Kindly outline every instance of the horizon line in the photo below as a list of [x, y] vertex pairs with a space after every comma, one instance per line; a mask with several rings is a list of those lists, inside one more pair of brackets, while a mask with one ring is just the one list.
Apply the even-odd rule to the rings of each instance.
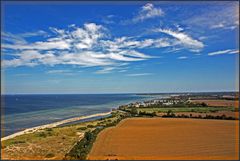
[[115, 93], [116, 92], [112, 93], [108, 92], [110, 93], [105, 92], [107, 93], [4, 93], [6, 94], [1, 93], [1, 97], [3, 95], [82, 95], [87, 94], [91, 95], [98, 94], [175, 94], [192, 93], [231, 93], [229, 92], [234, 93], [238, 93], [239, 91], [240, 90], [234, 91], [230, 91], [231, 90], [227, 91], [192, 91], [176, 92], [127, 92], [125, 93], [123, 92]]

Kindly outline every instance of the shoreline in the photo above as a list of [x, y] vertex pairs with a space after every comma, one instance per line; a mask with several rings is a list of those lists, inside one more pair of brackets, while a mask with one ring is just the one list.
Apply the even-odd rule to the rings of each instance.
[[1, 138], [1, 142], [6, 140], [11, 139], [24, 134], [27, 134], [35, 132], [39, 130], [42, 130], [48, 128], [53, 128], [63, 124], [72, 122], [82, 120], [96, 117], [101, 116], [105, 116], [111, 114], [112, 111], [109, 112], [99, 113], [98, 113], [90, 115], [76, 117], [63, 120], [60, 121], [47, 124], [33, 127], [25, 129], [25, 130], [17, 132], [7, 136]]

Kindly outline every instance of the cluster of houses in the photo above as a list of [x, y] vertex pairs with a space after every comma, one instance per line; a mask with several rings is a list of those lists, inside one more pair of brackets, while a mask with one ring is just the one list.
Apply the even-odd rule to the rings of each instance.
[[153, 105], [161, 105], [168, 106], [184, 102], [179, 98], [175, 97], [173, 98], [167, 98], [155, 99], [146, 101], [140, 102], [131, 103], [127, 105], [124, 105], [124, 107], [137, 107], [135, 108], [143, 107], [147, 107]]

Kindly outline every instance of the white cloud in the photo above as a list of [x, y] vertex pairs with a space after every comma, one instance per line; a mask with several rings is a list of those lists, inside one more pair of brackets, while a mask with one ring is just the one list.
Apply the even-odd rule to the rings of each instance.
[[147, 39], [142, 40], [138, 40], [128, 37], [120, 37], [122, 38], [117, 38], [111, 41], [112, 40], [102, 40], [101, 42], [102, 47], [103, 47], [107, 50], [111, 52], [119, 52], [124, 49], [126, 50], [131, 49], [135, 49], [152, 48], [161, 48], [168, 47], [174, 45], [172, 41], [166, 38]]
[[84, 28], [78, 28], [74, 31], [71, 33], [74, 40], [76, 42], [75, 45], [78, 49], [91, 49], [97, 42], [99, 38], [103, 38], [105, 35], [103, 31], [104, 29], [101, 25], [97, 25], [93, 23], [87, 23], [89, 24], [84, 24]]
[[185, 56], [181, 56], [176, 59], [187, 59], [189, 58]]
[[177, 39], [179, 42], [180, 43], [185, 46], [191, 49], [192, 49], [193, 52], [198, 52], [200, 50], [204, 47], [204, 45], [201, 41], [197, 40], [194, 39], [185, 33], [184, 32], [180, 32], [174, 31], [167, 29], [155, 29], [152, 31], [157, 32], [161, 32], [171, 36]]
[[142, 7], [137, 16], [132, 19], [133, 22], [135, 23], [140, 21], [144, 21], [144, 20], [152, 18], [159, 17], [164, 15], [164, 13], [161, 8], [158, 8], [154, 7], [154, 5], [150, 3], [148, 3], [143, 6]]
[[41, 41], [33, 43], [25, 44], [2, 44], [2, 47], [7, 49], [20, 50], [49, 50], [54, 49], [61, 50], [68, 49], [70, 48], [70, 44], [65, 40], [57, 39], [50, 39], [44, 42]]
[[2, 62], [2, 66], [5, 67], [13, 67], [24, 66], [28, 66], [32, 67], [38, 65], [36, 62], [26, 62], [21, 59], [12, 59], [10, 60], [3, 60]]
[[[159, 58], [159, 56], [152, 56], [140, 51], [141, 49], [156, 48], [161, 48], [172, 47], [176, 45], [175, 41], [172, 39], [164, 37], [153, 38], [129, 37], [125, 36], [121, 37], [110, 37], [106, 28], [101, 25], [98, 25], [94, 23], [85, 23], [82, 28], [75, 25], [69, 25], [67, 29], [59, 29], [51, 27], [50, 30], [51, 32], [47, 34], [52, 36], [45, 37], [40, 41], [27, 41], [24, 37], [18, 36], [23, 34], [18, 34], [17, 36], [10, 33], [5, 33], [5, 37], [7, 37], [12, 41], [7, 41], [2, 44], [2, 48], [5, 53], [10, 52], [13, 59], [2, 60], [4, 67], [33, 66], [40, 65], [54, 66], [57, 65], [74, 65], [84, 67], [100, 67], [104, 69], [96, 73], [104, 73], [111, 71], [110, 69], [116, 68], [118, 70], [123, 70], [115, 67], [123, 64], [155, 58]], [[187, 41], [192, 41], [196, 44], [196, 41], [185, 35], [169, 33], [183, 42], [183, 43], [194, 46]], [[34, 36], [34, 34], [27, 33], [26, 36]], [[152, 6], [144, 6], [147, 8]]]
[[239, 50], [232, 49], [228, 49], [226, 50], [222, 50], [208, 53], [209, 56], [219, 55], [228, 54], [239, 54]]
[[148, 3], [146, 4], [140, 8], [140, 9], [137, 13], [133, 18], [129, 20], [130, 19], [122, 21], [121, 22], [122, 25], [133, 24], [140, 22], [142, 22], [148, 19], [152, 19], [157, 17], [161, 17], [164, 16], [165, 13], [164, 12], [160, 7], [155, 7], [152, 3]]
[[126, 76], [136, 77], [137, 76], [143, 76], [152, 75], [154, 73], [137, 73], [133, 74], [127, 74]]
[[116, 58], [109, 52], [104, 49], [101, 51], [97, 51], [97, 47], [101, 46], [99, 43], [99, 39], [105, 37], [104, 27], [97, 25], [93, 23], [87, 23], [81, 28], [74, 25], [70, 26], [69, 30], [58, 29], [51, 27], [50, 29], [55, 35], [42, 41], [32, 42], [31, 43], [27, 41], [23, 38], [19, 36], [17, 37], [9, 33], [4, 35], [12, 41], [3, 43], [2, 47], [7, 53], [7, 50], [14, 50], [15, 58], [10, 60], [2, 60], [5, 67], [31, 66], [42, 64], [53, 66], [59, 64], [64, 64], [86, 66], [100, 66], [113, 65], [119, 63], [116, 61], [120, 56], [122, 61], [131, 61], [142, 60], [144, 59], [133, 58], [129, 58], [125, 55], [116, 53]]
[[43, 57], [44, 56], [37, 51], [35, 50], [25, 50], [27, 51], [22, 51], [22, 52], [18, 54], [20, 58], [21, 59], [26, 62], [36, 59], [39, 59]]

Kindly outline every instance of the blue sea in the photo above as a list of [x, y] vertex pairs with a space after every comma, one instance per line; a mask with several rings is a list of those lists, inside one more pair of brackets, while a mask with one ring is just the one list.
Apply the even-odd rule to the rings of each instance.
[[127, 104], [133, 102], [147, 100], [162, 96], [157, 96], [129, 94], [63, 94], [55, 95], [57, 94], [39, 95], [1, 95], [2, 103], [1, 101], [2, 113], [1, 115], [2, 119], [2, 135], [6, 136], [25, 129], [32, 127], [46, 124], [74, 117], [89, 115], [98, 113], [107, 112], [114, 108], [118, 108], [119, 105]]

